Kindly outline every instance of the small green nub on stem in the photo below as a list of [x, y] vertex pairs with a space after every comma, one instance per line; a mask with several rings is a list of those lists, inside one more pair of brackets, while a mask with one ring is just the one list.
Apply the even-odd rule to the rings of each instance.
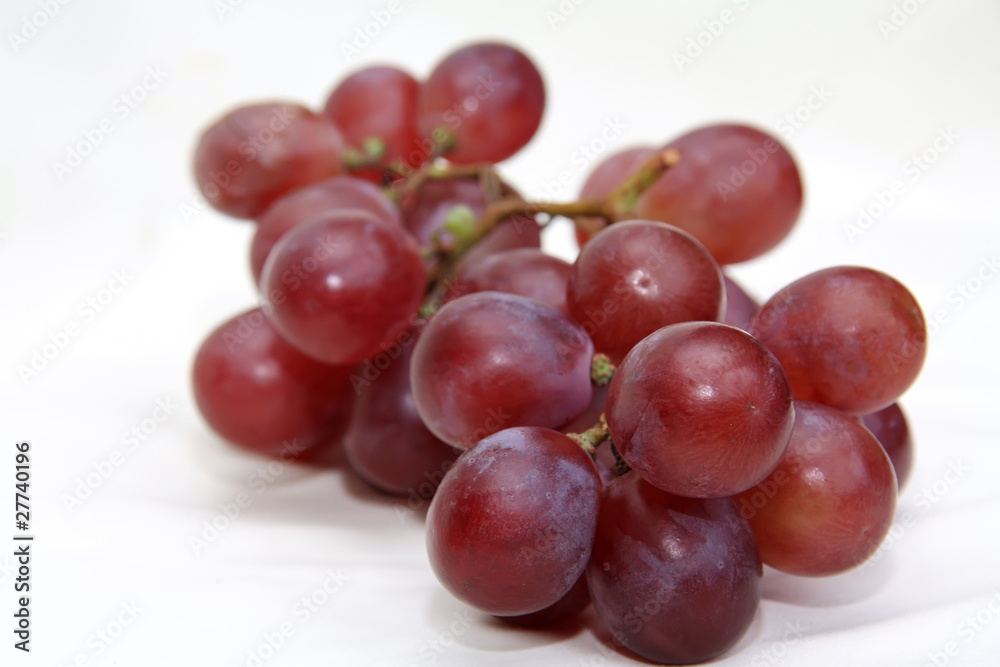
[[565, 435], [582, 447], [591, 457], [595, 457], [597, 447], [603, 442], [609, 438], [609, 434], [606, 421], [603, 413], [598, 424], [580, 433], [570, 433]]
[[608, 356], [602, 353], [598, 353], [594, 355], [592, 362], [591, 373], [592, 383], [598, 387], [603, 387], [609, 384], [614, 375], [617, 367], [613, 364]]

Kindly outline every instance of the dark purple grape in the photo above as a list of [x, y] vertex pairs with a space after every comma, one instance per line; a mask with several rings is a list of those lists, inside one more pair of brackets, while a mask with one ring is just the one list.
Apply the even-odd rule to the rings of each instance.
[[629, 353], [618, 368], [611, 383], [607, 405], [607, 422], [614, 444], [628, 464], [650, 483], [674, 494], [695, 498], [731, 496], [762, 481], [778, 462], [787, 445], [793, 424], [794, 412], [790, 386], [776, 358], [746, 332], [726, 325], [706, 322], [690, 322], [665, 327], [644, 339]]
[[555, 604], [572, 589], [587, 565], [593, 541], [602, 484], [592, 460], [578, 445], [564, 435], [546, 428], [522, 427], [504, 430], [487, 437], [462, 454], [446, 475], [432, 502], [427, 517], [427, 544], [430, 563], [437, 577], [451, 593], [464, 602], [493, 615], [512, 616], [533, 613]]
[[531, 629], [541, 629], [548, 628], [562, 624], [578, 616], [591, 604], [591, 600], [584, 573], [567, 593], [555, 603], [543, 609], [529, 614], [514, 616], [505, 616], [497, 617], [507, 623], [516, 627]]
[[875, 436], [883, 447], [890, 458], [896, 475], [899, 489], [903, 487], [909, 478], [912, 467], [914, 450], [909, 428], [905, 415], [898, 404], [894, 403], [881, 410], [863, 416], [863, 423]]
[[635, 220], [615, 224], [604, 230], [583, 247], [570, 273], [567, 297], [570, 314], [583, 325], [594, 341], [596, 350], [607, 354], [616, 364], [644, 337], [669, 324], [695, 320], [720, 320], [725, 310], [725, 290], [721, 271], [706, 249], [688, 233], [661, 222]]
[[496, 163], [510, 157], [528, 143], [539, 127], [545, 104], [544, 84], [536, 67], [524, 54], [509, 45], [494, 43], [477, 43], [458, 50], [447, 57], [436, 66], [421, 87], [418, 98], [417, 126], [422, 136], [441, 146], [446, 133], [454, 137], [455, 147], [446, 153], [447, 159], [456, 164], [483, 162]]
[[414, 328], [400, 335], [391, 348], [356, 368], [351, 379], [356, 394], [349, 427], [344, 437], [344, 448], [349, 464], [364, 479], [378, 489], [391, 494], [408, 495], [425, 499], [430, 498], [442, 475], [456, 459], [459, 452], [435, 437], [424, 425], [416, 411], [410, 385], [410, 360], [418, 331]]
[[297, 104], [283, 103], [266, 103], [237, 108], [209, 127], [200, 138], [195, 155], [194, 176], [202, 193], [213, 207], [227, 214], [241, 218], [255, 218], [280, 197], [297, 188], [342, 173], [343, 140], [340, 131], [328, 120]]
[[762, 254], [776, 245], [789, 233], [800, 213], [803, 193], [801, 179], [793, 158], [780, 142], [768, 134], [747, 126], [732, 124], [709, 125], [685, 134], [666, 146], [680, 151], [681, 161], [653, 184], [638, 201], [635, 208], [636, 217], [665, 221], [690, 233], [703, 243], [721, 265], [749, 260]]
[[723, 323], [748, 331], [751, 320], [761, 307], [736, 281], [723, 274], [726, 291], [726, 308]]
[[276, 201], [257, 220], [257, 230], [253, 238], [250, 253], [251, 267], [255, 283], [259, 284], [264, 264], [274, 244], [291, 229], [322, 215], [345, 209], [360, 209], [389, 222], [402, 225], [402, 221], [398, 208], [375, 186], [368, 182], [346, 176], [337, 176], [302, 188]]
[[645, 482], [634, 471], [614, 481], [603, 495], [593, 552], [586, 573], [595, 609], [617, 642], [643, 657], [664, 664], [687, 664], [705, 661], [733, 647], [745, 633], [753, 619], [762, 594], [762, 565], [752, 530], [729, 498], [693, 499], [674, 496]]
[[844, 266], [824, 269], [808, 275], [783, 288], [765, 303], [752, 321], [749, 331], [776, 355], [788, 375], [796, 399], [818, 402], [854, 415], [874, 412], [894, 402], [916, 380], [925, 359], [927, 332], [923, 314], [911, 293], [892, 277], [869, 268]]
[[411, 236], [401, 227], [359, 211], [330, 214], [299, 226], [286, 234], [274, 247], [265, 265], [262, 277], [262, 291], [274, 304], [271, 319], [276, 329], [291, 343], [308, 355], [328, 363], [358, 363], [378, 352], [409, 326], [425, 292], [426, 273], [419, 249]]
[[896, 506], [897, 484], [890, 459], [873, 435], [856, 419], [826, 406], [797, 400], [795, 426], [787, 450], [775, 469], [767, 478], [735, 499], [757, 535], [763, 562], [782, 571], [801, 576], [824, 576], [842, 573], [860, 565], [874, 553], [889, 531]]
[[586, 408], [591, 398], [590, 366], [594, 347], [583, 329], [564, 314], [548, 306], [516, 295], [482, 291], [445, 304], [431, 319], [416, 346], [411, 364], [411, 380], [417, 409], [425, 424], [436, 436], [455, 447], [467, 448], [490, 434], [514, 426], [560, 427]]
[[231, 319], [212, 332], [202, 344], [195, 358], [193, 369], [193, 384], [195, 399], [201, 413], [213, 430], [232, 443], [258, 453], [295, 458], [309, 449], [335, 441], [346, 425], [351, 403], [349, 378], [352, 367], [326, 365], [304, 355], [281, 338], [258, 307]]

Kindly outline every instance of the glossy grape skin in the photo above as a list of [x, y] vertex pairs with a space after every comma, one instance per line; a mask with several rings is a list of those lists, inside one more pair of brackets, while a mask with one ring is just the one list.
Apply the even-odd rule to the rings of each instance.
[[721, 319], [725, 309], [725, 290], [721, 271], [707, 251], [688, 233], [661, 222], [635, 220], [617, 223], [604, 230], [582, 248], [570, 274], [567, 296], [569, 312], [590, 334], [598, 351], [606, 354], [617, 364], [640, 339], [665, 326], [684, 321]]
[[808, 275], [783, 288], [766, 302], [752, 321], [749, 331], [777, 356], [789, 377], [796, 399], [819, 402], [856, 416], [874, 412], [894, 402], [917, 378], [926, 354], [926, 325], [919, 305], [907, 289], [889, 275], [868, 268], [844, 266], [824, 269]]
[[382, 350], [382, 343], [389, 343], [408, 326], [425, 293], [426, 273], [419, 249], [412, 237], [400, 227], [360, 211], [353, 211], [349, 214], [330, 214], [299, 226], [287, 233], [274, 247], [265, 265], [262, 277], [262, 291], [275, 304], [270, 316], [276, 329], [291, 343], [308, 355], [325, 362], [339, 364], [358, 363]]
[[417, 410], [427, 427], [440, 439], [464, 450], [493, 432], [517, 426], [559, 427], [584, 410], [591, 400], [590, 366], [594, 347], [584, 331], [566, 315], [546, 305], [519, 296], [494, 292], [482, 292], [462, 297], [445, 305], [434, 315], [418, 341], [411, 364], [411, 381]]
[[790, 232], [800, 213], [803, 195], [801, 178], [793, 158], [775, 138], [763, 132], [743, 125], [721, 124], [695, 129], [665, 146], [680, 151], [681, 161], [655, 182], [636, 203], [636, 217], [665, 221], [689, 232], [701, 241], [720, 264], [738, 263], [757, 257], [776, 245]]
[[262, 311], [257, 308], [230, 319], [212, 332], [201, 345], [195, 357], [192, 374], [195, 399], [201, 413], [213, 430], [231, 443], [260, 454], [296, 458], [307, 450], [335, 441], [346, 425], [351, 403], [350, 366], [332, 366], [320, 363], [304, 355], [281, 338]]
[[891, 460], [897, 478], [898, 488], [902, 488], [911, 475], [914, 452], [912, 439], [906, 417], [898, 403], [894, 403], [874, 413], [867, 414], [862, 417], [864, 426], [869, 429], [883, 447]]
[[301, 188], [279, 199], [257, 218], [257, 228], [251, 244], [250, 254], [251, 268], [255, 283], [259, 284], [265, 261], [275, 243], [291, 229], [316, 217], [342, 209], [358, 209], [366, 211], [377, 217], [396, 224], [403, 225], [400, 212], [393, 202], [371, 183], [347, 176], [337, 176]]
[[[408, 73], [398, 68], [389, 66], [374, 66], [364, 68], [344, 78], [333, 90], [327, 100], [323, 112], [341, 131], [347, 143], [354, 148], [361, 149], [367, 139], [378, 138], [383, 141], [385, 152], [381, 160], [385, 165], [404, 160], [419, 147], [416, 119], [417, 97], [421, 84]], [[423, 162], [422, 158], [414, 163], [408, 163], [410, 167], [417, 168]]]
[[590, 556], [602, 486], [591, 458], [565, 435], [545, 428], [522, 427], [503, 430], [486, 438], [461, 455], [447, 474], [432, 502], [427, 515], [427, 543], [429, 559], [436, 576], [454, 596], [480, 610], [497, 616], [512, 616], [534, 613], [555, 603], [568, 593], [583, 572]]
[[342, 172], [343, 139], [338, 129], [325, 118], [297, 104], [275, 102], [239, 107], [211, 125], [201, 136], [195, 154], [194, 175], [201, 192], [212, 206], [226, 214], [240, 218], [255, 218], [280, 197], [295, 189]]
[[645, 338], [626, 357], [612, 378], [607, 405], [607, 422], [614, 444], [631, 467], [653, 485], [675, 494], [695, 498], [729, 496], [753, 486], [765, 478], [776, 465], [788, 443], [795, 415], [789, 383], [775, 357], [744, 331], [725, 325], [706, 322], [689, 322], [666, 327]]
[[762, 565], [752, 530], [729, 498], [691, 499], [672, 495], [649, 484], [633, 471], [614, 481], [603, 495], [593, 552], [586, 573], [595, 609], [617, 642], [643, 657], [664, 664], [687, 664], [705, 661], [726, 651], [738, 642], [751, 624], [762, 594]]
[[368, 483], [386, 493], [429, 499], [443, 476], [460, 453], [435, 437], [423, 424], [416, 411], [410, 385], [410, 361], [418, 330], [412, 328], [399, 336], [392, 347], [356, 368], [351, 378], [356, 395], [347, 432], [344, 437], [344, 450], [349, 464]]
[[878, 441], [858, 420], [826, 406], [797, 400], [795, 426], [787, 450], [772, 474], [760, 484], [734, 498], [744, 516], [748, 518], [757, 536], [763, 561], [778, 570], [801, 576], [824, 576], [842, 573], [859, 565], [874, 553], [889, 531], [896, 506], [897, 483], [891, 462]]
[[495, 291], [520, 295], [546, 304], [568, 314], [566, 301], [567, 283], [571, 267], [569, 263], [535, 248], [523, 248], [496, 253], [467, 268], [460, 274], [450, 292], [453, 297], [483, 291]]
[[[656, 152], [656, 148], [649, 146], [639, 146], [620, 151], [613, 154], [601, 161], [590, 174], [581, 189], [580, 200], [605, 198], [616, 189], [631, 175], [651, 159]], [[580, 248], [595, 235], [577, 226], [575, 232], [577, 242]], [[588, 224], [603, 226], [604, 221], [599, 218], [586, 218]]]
[[751, 321], [760, 308], [760, 304], [755, 301], [739, 284], [729, 277], [723, 274], [726, 292], [726, 308], [723, 323], [745, 330], [748, 330]]
[[508, 45], [496, 43], [478, 43], [456, 50], [439, 63], [421, 86], [418, 97], [417, 124], [421, 136], [441, 144], [440, 127], [454, 135], [455, 147], [446, 153], [447, 159], [456, 164], [483, 162], [496, 163], [510, 157], [528, 143], [539, 127], [545, 104], [545, 90], [541, 76], [534, 64], [521, 52]]

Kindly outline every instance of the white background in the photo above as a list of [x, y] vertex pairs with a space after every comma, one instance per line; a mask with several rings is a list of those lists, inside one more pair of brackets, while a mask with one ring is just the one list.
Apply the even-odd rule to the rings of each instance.
[[[660, 143], [701, 123], [739, 119], [780, 134], [797, 158], [805, 178], [806, 204], [800, 224], [779, 250], [731, 271], [760, 298], [816, 268], [845, 263], [875, 266], [909, 285], [934, 325], [925, 372], [903, 401], [915, 432], [918, 462], [899, 504], [896, 536], [872, 566], [838, 578], [803, 581], [768, 571], [761, 611], [738, 649], [720, 665], [993, 664], [1000, 662], [1000, 437], [997, 403], [1000, 280], [989, 263], [1000, 250], [997, 196], [1000, 134], [1000, 4], [986, 0], [794, 2], [563, 2], [563, 21], [557, 0], [486, 2], [407, 0], [355, 59], [342, 50], [387, 2], [245, 1], [224, 14], [212, 0], [154, 3], [72, 0], [34, 33], [23, 23], [42, 11], [40, 0], [5, 0], [0, 11], [0, 156], [0, 496], [0, 665], [251, 665], [267, 634], [292, 629], [266, 665], [620, 665], [634, 662], [603, 647], [594, 617], [559, 633], [523, 633], [469, 612], [440, 589], [425, 560], [421, 520], [400, 501], [377, 496], [348, 472], [284, 468], [265, 486], [253, 475], [265, 463], [224, 446], [206, 429], [191, 400], [188, 370], [199, 341], [216, 324], [255, 303], [246, 257], [252, 226], [206, 211], [185, 221], [181, 208], [195, 196], [189, 161], [198, 132], [232, 105], [281, 97], [319, 106], [336, 80], [361, 64], [394, 61], [421, 77], [453, 47], [479, 38], [505, 38], [529, 52], [546, 77], [549, 102], [539, 136], [502, 170], [524, 193], [538, 196], [566, 170], [572, 185], [559, 198], [572, 197], [586, 175], [578, 152], [615, 120], [627, 126], [604, 153], [641, 142]], [[12, 650], [12, 560], [14, 442], [30, 439], [33, 455], [32, 654]], [[197, 555], [190, 542], [243, 491], [254, 502]], [[107, 117], [112, 129], [78, 167], [59, 177], [54, 166]], [[35, 376], [24, 379], [17, 370], [71, 323], [80, 330]], [[859, 237], [845, 231], [897, 179], [906, 189]], [[128, 449], [123, 435], [152, 417], [158, 400], [177, 406], [138, 447]], [[79, 304], [100, 296], [116, 272], [127, 272], [127, 286], [93, 317]], [[148, 67], [166, 74], [126, 116], [117, 100], [142, 84]], [[295, 605], [325, 586], [336, 589], [313, 613]], [[70, 510], [65, 502], [89, 477], [98, 487]], [[553, 250], [569, 257], [568, 229], [546, 239]], [[91, 475], [121, 451], [107, 479]], [[934, 163], [914, 171], [912, 157], [926, 152]], [[33, 35], [15, 48], [9, 33]], [[798, 111], [797, 127], [778, 123]]]

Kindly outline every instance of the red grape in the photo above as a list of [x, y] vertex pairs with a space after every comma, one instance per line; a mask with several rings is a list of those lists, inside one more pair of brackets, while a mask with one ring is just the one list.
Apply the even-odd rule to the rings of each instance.
[[387, 221], [403, 225], [398, 208], [375, 186], [368, 182], [345, 176], [337, 176], [302, 188], [277, 200], [257, 220], [257, 228], [250, 249], [251, 270], [258, 285], [265, 261], [275, 243], [292, 228], [319, 216], [342, 209], [360, 209]]
[[496, 43], [477, 43], [458, 50], [439, 63], [422, 85], [418, 97], [417, 126], [422, 136], [440, 145], [447, 132], [454, 137], [455, 147], [445, 154], [448, 160], [456, 164], [483, 162], [496, 163], [510, 157], [528, 143], [539, 127], [545, 103], [545, 90], [541, 76], [533, 63], [521, 52], [507, 45]]
[[595, 609], [617, 642], [645, 658], [664, 664], [686, 664], [708, 660], [734, 646], [748, 629], [761, 599], [763, 571], [753, 532], [729, 498], [692, 499], [675, 496], [652, 486], [632, 471], [609, 485], [602, 499], [593, 551], [586, 575]]
[[725, 289], [719, 267], [701, 244], [686, 232], [661, 222], [635, 220], [615, 224], [604, 230], [583, 247], [571, 271], [567, 296], [569, 312], [590, 334], [598, 351], [606, 354], [615, 362], [619, 362], [638, 341], [665, 325], [694, 320], [720, 320], [725, 308]]
[[750, 127], [731, 123], [704, 127], [685, 134], [666, 146], [680, 151], [681, 161], [653, 184], [637, 202], [635, 212], [638, 217], [665, 221], [689, 232], [705, 245], [720, 264], [729, 264], [749, 260], [766, 252], [787, 236], [798, 217], [802, 203], [802, 184], [796, 164], [788, 152], [774, 137]]
[[808, 275], [783, 288], [765, 303], [752, 321], [749, 331], [776, 355], [787, 373], [797, 399], [819, 402], [855, 415], [874, 412], [892, 403], [912, 384], [921, 369], [926, 352], [926, 326], [920, 307], [910, 292], [892, 277], [872, 269], [857, 267], [832, 267]]
[[[430, 179], [420, 187], [418, 191], [402, 198], [401, 207], [406, 226], [424, 247], [431, 245], [434, 235], [439, 232], [443, 241], [450, 242], [453, 238], [450, 233], [443, 232], [446, 219], [456, 206], [463, 205], [470, 208], [474, 217], [480, 219], [487, 207], [487, 201], [478, 178], [453, 178]], [[493, 253], [516, 248], [540, 246], [540, 232], [538, 224], [526, 216], [514, 216], [504, 220], [467, 252], [460, 262], [459, 269], [471, 265]], [[503, 196], [519, 196], [511, 188], [504, 188]]]
[[701, 321], [666, 326], [644, 339], [628, 354], [612, 378], [607, 405], [607, 421], [612, 440], [626, 462], [649, 482], [671, 493], [689, 497], [717, 497], [733, 495], [761, 481], [774, 468], [787, 445], [795, 416], [789, 383], [775, 357], [746, 332], [726, 325]]
[[577, 445], [563, 434], [544, 428], [523, 427], [504, 430], [487, 437], [462, 454], [446, 475], [432, 502], [427, 516], [427, 544], [430, 563], [437, 577], [453, 595], [482, 611], [502, 617], [534, 613], [556, 603], [570, 591], [584, 571], [590, 556], [597, 516], [601, 485], [593, 460]]
[[536, 248], [521, 248], [493, 254], [463, 270], [450, 292], [455, 296], [484, 291], [495, 291], [520, 295], [549, 305], [565, 313], [567, 309], [566, 299], [567, 283], [571, 265]]
[[896, 505], [897, 483], [890, 459], [873, 435], [855, 419], [829, 407], [804, 401], [796, 401], [795, 425], [788, 448], [774, 471], [761, 483], [736, 497], [742, 512], [750, 521], [758, 540], [763, 561], [776, 569], [801, 576], [821, 576], [837, 574], [854, 568], [873, 554], [889, 531]]
[[[324, 109], [324, 114], [333, 121], [342, 132], [347, 143], [356, 148], [361, 148], [369, 138], [381, 139], [386, 150], [381, 161], [386, 164], [407, 160], [409, 154], [420, 145], [416, 127], [417, 99], [420, 83], [409, 74], [397, 67], [381, 66], [363, 68], [343, 79], [330, 94]], [[418, 168], [427, 156], [418, 152], [422, 157], [408, 166]]]
[[397, 341], [396, 357], [378, 366], [366, 364], [355, 371], [351, 378], [356, 394], [349, 427], [344, 439], [344, 448], [349, 464], [364, 479], [379, 490], [394, 494], [408, 494], [426, 499], [430, 497], [440, 480], [439, 476], [450, 467], [459, 452], [435, 437], [423, 424], [416, 411], [410, 385], [409, 367], [417, 331], [413, 329], [400, 335]]
[[316, 446], [333, 441], [346, 424], [350, 403], [349, 366], [331, 366], [312, 360], [284, 341], [273, 328], [261, 309], [257, 308], [230, 319], [210, 334], [200, 347], [193, 365], [193, 384], [195, 399], [204, 418], [217, 433], [234, 444], [259, 453], [274, 455], [296, 455]]
[[726, 307], [723, 323], [748, 331], [750, 322], [761, 306], [735, 281], [723, 274], [726, 291]]
[[576, 617], [586, 609], [591, 603], [590, 595], [584, 572], [573, 586], [565, 595], [552, 605], [538, 611], [523, 615], [497, 617], [515, 627], [534, 629], [547, 628], [564, 623]]
[[559, 427], [584, 410], [591, 400], [590, 366], [594, 347], [584, 331], [564, 314], [548, 306], [516, 295], [482, 291], [445, 304], [431, 319], [416, 346], [412, 360], [411, 379], [416, 407], [423, 421], [436, 436], [455, 447], [467, 448], [490, 434], [514, 426]]
[[409, 325], [426, 289], [426, 273], [417, 243], [402, 228], [360, 210], [321, 217], [291, 230], [275, 245], [265, 265], [262, 277], [262, 291], [272, 299], [275, 307], [270, 315], [276, 329], [291, 343], [310, 356], [328, 363], [357, 363], [376, 353]]
[[[580, 199], [600, 199], [609, 195], [616, 189], [630, 176], [652, 158], [656, 151], [653, 147], [641, 146], [623, 150], [613, 154], [599, 163], [590, 174], [582, 187], [580, 194]], [[577, 243], [581, 247], [595, 235], [577, 226], [575, 232]], [[599, 218], [586, 218], [587, 223], [595, 225], [601, 225], [605, 222]]]
[[875, 436], [883, 447], [890, 458], [896, 475], [899, 489], [903, 487], [908, 479], [912, 468], [914, 450], [908, 424], [905, 415], [898, 404], [894, 403], [881, 410], [863, 416], [863, 423]]
[[234, 217], [255, 218], [281, 196], [299, 187], [341, 173], [343, 140], [337, 128], [325, 118], [297, 104], [283, 103], [265, 103], [237, 108], [209, 127], [200, 138], [195, 154], [194, 175], [199, 187], [209, 203], [217, 209]]

